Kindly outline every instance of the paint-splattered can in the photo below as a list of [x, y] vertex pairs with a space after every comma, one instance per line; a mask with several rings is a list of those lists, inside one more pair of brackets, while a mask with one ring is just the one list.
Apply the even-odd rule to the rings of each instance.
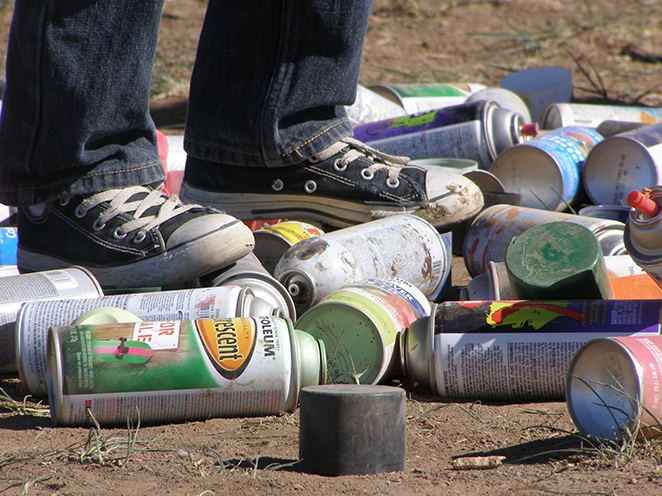
[[477, 83], [433, 83], [431, 84], [407, 84], [375, 85], [369, 86], [370, 90], [401, 106], [406, 114], [413, 114], [465, 103], [468, 97], [477, 92], [486, 88], [485, 86]]
[[70, 325], [79, 316], [94, 309], [105, 307], [114, 307], [130, 312], [145, 321], [183, 320], [270, 315], [273, 309], [267, 302], [255, 297], [251, 291], [237, 286], [218, 287], [146, 293], [122, 294], [92, 298], [58, 300], [25, 303], [16, 316], [16, 354], [18, 361], [18, 371], [24, 388], [33, 395], [40, 396], [47, 394], [46, 379], [46, 346], [49, 327]]
[[542, 129], [555, 129], [568, 126], [582, 126], [595, 128], [605, 121], [616, 121], [654, 124], [662, 120], [662, 109], [650, 107], [622, 106], [566, 103], [558, 103], [548, 106], [542, 120]]
[[301, 221], [290, 220], [268, 225], [264, 225], [259, 229], [254, 231], [255, 245], [253, 252], [268, 272], [274, 275], [274, 270], [282, 255], [293, 245], [302, 240], [317, 236], [324, 234], [322, 229], [310, 223]]
[[323, 235], [301, 241], [290, 248], [282, 257], [275, 270], [275, 276], [289, 291], [299, 312], [305, 311], [333, 291], [348, 284], [373, 278], [397, 277], [414, 285], [432, 300], [442, 291], [451, 269], [448, 263], [447, 245], [437, 230], [428, 222], [416, 216], [401, 214], [334, 231]]
[[568, 369], [566, 401], [571, 416], [577, 428], [584, 434], [608, 440], [636, 437], [641, 439], [659, 436], [662, 432], [660, 421], [662, 414], [662, 336], [638, 336], [634, 337], [606, 337], [592, 340], [584, 345], [575, 355]]
[[57, 425], [114, 424], [125, 423], [129, 420], [150, 423], [252, 415], [271, 415], [296, 409], [300, 388], [326, 382], [324, 345], [304, 332], [294, 330], [290, 320], [266, 316], [178, 321], [143, 322], [134, 324], [82, 325], [50, 328], [48, 342], [48, 387], [51, 416]]
[[385, 119], [406, 115], [407, 113], [401, 105], [382, 95], [363, 86], [359, 85], [357, 89], [357, 95], [354, 104], [345, 107], [347, 115], [351, 125], [354, 126]]
[[398, 279], [371, 279], [364, 282], [351, 284], [332, 292], [301, 316], [296, 323], [295, 327], [324, 342], [327, 351], [329, 382], [340, 383], [375, 384], [394, 375], [401, 370], [396, 350], [397, 335], [418, 319], [430, 315], [430, 305], [425, 296], [413, 285]]
[[662, 183], [662, 123], [646, 126], [607, 138], [600, 143], [591, 151], [586, 160], [583, 172], [583, 180], [586, 193], [595, 204], [614, 205], [621, 205], [625, 204], [627, 196], [631, 191]]
[[513, 237], [518, 236], [529, 229], [538, 225], [550, 222], [570, 222], [582, 225], [590, 230], [597, 238], [600, 243], [603, 255], [608, 256], [626, 253], [623, 237], [625, 225], [619, 221], [542, 210], [508, 205], [494, 205], [482, 211], [476, 218], [465, 234], [463, 252], [465, 264], [470, 275], [475, 276], [486, 271], [488, 261], [505, 262], [507, 249]]
[[386, 120], [354, 127], [354, 137], [385, 153], [408, 156], [412, 159], [440, 158], [460, 158], [474, 160], [484, 169], [488, 169], [492, 162], [500, 153], [518, 143], [526, 141], [523, 131], [526, 125], [522, 116], [512, 111], [500, 108], [498, 104], [491, 100], [481, 100]]
[[269, 305], [269, 308], [265, 308], [261, 315], [273, 315], [296, 320], [296, 311], [292, 297], [285, 287], [263, 266], [255, 254], [250, 253], [219, 273], [214, 273], [208, 285], [213, 286], [239, 286], [248, 289], [259, 299]]
[[521, 194], [521, 205], [527, 207], [559, 211], [565, 210], [574, 199], [580, 190], [583, 167], [588, 155], [603, 138], [594, 129], [576, 126], [562, 128], [537, 136], [526, 142], [510, 148], [501, 153], [492, 164], [489, 171], [500, 180], [507, 192]]
[[430, 317], [415, 321], [401, 337], [402, 365], [406, 374], [440, 396], [500, 400], [563, 400], [567, 370], [574, 355], [581, 346], [593, 339], [600, 337], [640, 335], [645, 336], [659, 335], [662, 302], [655, 300], [626, 300], [504, 301], [465, 302], [449, 301], [433, 305]]
[[18, 315], [22, 305], [27, 302], [41, 300], [91, 298], [102, 296], [103, 292], [101, 287], [93, 275], [84, 268], [74, 267], [65, 269], [10, 276], [0, 278], [0, 372], [17, 372], [17, 360], [16, 351], [17, 347], [15, 325]]

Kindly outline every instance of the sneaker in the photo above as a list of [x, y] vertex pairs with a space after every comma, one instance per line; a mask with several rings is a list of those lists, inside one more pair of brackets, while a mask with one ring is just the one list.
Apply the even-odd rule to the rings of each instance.
[[255, 242], [251, 230], [239, 220], [223, 213], [196, 205], [183, 205], [176, 195], [169, 197], [158, 190], [142, 186], [134, 186], [95, 194], [70, 197], [59, 201], [32, 207], [20, 207], [18, 213], [18, 242], [17, 261], [20, 272], [30, 272], [64, 268], [76, 265], [86, 267], [104, 288], [126, 288], [181, 285], [193, 281], [200, 276], [231, 264], [251, 252]]
[[345, 138], [303, 163], [279, 168], [258, 168], [228, 166], [188, 157], [181, 192], [182, 200], [215, 207], [246, 221], [285, 218], [310, 219], [338, 227], [344, 227], [398, 214], [409, 213], [422, 217], [438, 228], [447, 228], [476, 215], [483, 206], [483, 195], [477, 185], [457, 172], [442, 168], [426, 168], [407, 165], [409, 159], [384, 154], [352, 138]]

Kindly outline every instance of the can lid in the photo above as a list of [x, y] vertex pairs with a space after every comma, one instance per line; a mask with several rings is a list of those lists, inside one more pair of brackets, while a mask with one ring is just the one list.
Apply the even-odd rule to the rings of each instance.
[[435, 303], [432, 307], [431, 316], [418, 319], [411, 324], [409, 328], [400, 334], [400, 350], [401, 366], [404, 373], [423, 386], [436, 393], [436, 381], [433, 368], [434, 334], [433, 330], [435, 310], [437, 306]]
[[297, 354], [296, 359], [298, 382], [299, 389], [308, 386], [314, 386], [327, 383], [327, 358], [326, 349], [323, 341], [316, 339], [308, 333], [297, 329], [294, 329], [294, 336], [297, 346], [296, 345]]

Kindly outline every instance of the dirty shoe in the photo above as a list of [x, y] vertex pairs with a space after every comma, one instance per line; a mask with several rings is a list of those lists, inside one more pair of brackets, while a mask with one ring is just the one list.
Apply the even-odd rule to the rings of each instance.
[[155, 286], [173, 286], [187, 283], [218, 268], [224, 267], [251, 252], [254, 242], [251, 230], [240, 221], [229, 215], [196, 205], [183, 205], [176, 196], [170, 197], [157, 190], [141, 186], [134, 186], [95, 194], [71, 197], [48, 204], [18, 208], [18, 267], [21, 272], [41, 271], [79, 265], [91, 271], [103, 287], [125, 288]]
[[228, 166], [188, 157], [184, 181], [181, 191], [182, 200], [211, 206], [227, 212], [243, 220], [286, 218], [310, 219], [341, 227], [369, 221], [395, 214], [409, 213], [422, 217], [438, 228], [448, 228], [477, 214], [483, 206], [482, 192], [475, 184], [457, 172], [441, 168], [429, 169], [407, 165], [408, 158], [385, 155], [352, 138], [346, 138], [336, 143], [318, 155], [300, 164], [278, 168], [257, 168]]

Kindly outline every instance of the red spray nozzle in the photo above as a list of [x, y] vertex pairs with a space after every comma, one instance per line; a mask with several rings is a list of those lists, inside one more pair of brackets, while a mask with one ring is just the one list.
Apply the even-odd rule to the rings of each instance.
[[530, 137], [534, 137], [538, 135], [539, 133], [539, 127], [537, 123], [531, 123], [529, 124], [524, 124], [521, 128], [521, 132], [523, 136]]
[[647, 193], [634, 190], [627, 195], [627, 204], [631, 207], [651, 217], [655, 217], [659, 212], [660, 208], [656, 202], [651, 199]]

